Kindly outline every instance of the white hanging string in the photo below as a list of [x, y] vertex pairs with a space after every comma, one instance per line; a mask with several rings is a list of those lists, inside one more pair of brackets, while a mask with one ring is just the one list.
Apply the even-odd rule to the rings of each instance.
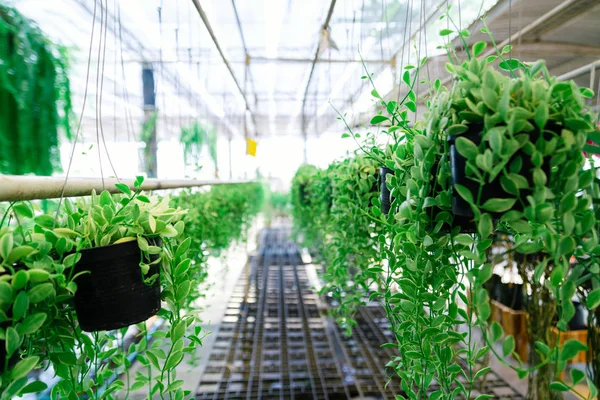
[[91, 31], [87, 65], [85, 86], [82, 107], [78, 122], [78, 125], [72, 148], [68, 165], [57, 208], [54, 221], [54, 227], [56, 225], [63, 200], [66, 186], [70, 173], [78, 140], [81, 130], [83, 118], [86, 106], [89, 83], [91, 64], [91, 60], [94, 38], [95, 23], [97, 8], [97, 0], [94, 0], [94, 7], [92, 19], [92, 29]]
[[96, 141], [100, 173], [102, 181], [102, 188], [105, 189], [104, 175], [103, 171], [100, 142], [100, 130], [99, 126], [100, 120], [100, 116], [99, 111], [101, 107], [100, 104], [101, 102], [99, 98], [100, 87], [101, 67], [102, 54], [103, 34], [105, 12], [104, 11], [103, 0], [100, 0], [100, 30], [98, 50], [96, 71], [95, 106], [95, 119], [96, 137]]
[[[103, 115], [102, 111], [104, 82], [106, 58], [107, 35], [108, 27], [108, 0], [104, 0], [105, 2], [104, 34], [104, 38], [102, 42], [103, 46], [102, 53], [100, 87], [98, 99], [99, 99], [99, 103], [97, 121], [99, 119], [100, 135], [109, 164], [116, 179], [120, 181], [115, 169], [106, 143], [103, 124]], [[101, 148], [99, 147], [98, 151], [100, 157]], [[102, 180], [104, 181], [104, 176], [102, 176]], [[101, 170], [102, 173], [102, 167]]]

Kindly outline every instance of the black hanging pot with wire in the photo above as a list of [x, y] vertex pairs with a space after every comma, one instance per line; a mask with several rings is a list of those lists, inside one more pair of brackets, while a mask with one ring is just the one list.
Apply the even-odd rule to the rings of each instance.
[[388, 167], [382, 166], [380, 169], [380, 171], [381, 197], [380, 195], [382, 213], [387, 214], [389, 213], [392, 204], [395, 199], [391, 196], [391, 192], [387, 185], [386, 178], [388, 174], [394, 175], [394, 171]]
[[[452, 181], [453, 185], [459, 184], [467, 188], [475, 200], [480, 190], [479, 183], [469, 178], [466, 173], [467, 159], [458, 152], [455, 143], [460, 136], [468, 139], [478, 147], [481, 143], [485, 129], [483, 123], [471, 123], [467, 131], [459, 135], [448, 136]], [[516, 172], [527, 180], [529, 188], [533, 187], [533, 170], [534, 166], [530, 155], [521, 147], [512, 156], [506, 166], [519, 165]], [[480, 202], [482, 205], [486, 201], [493, 198], [515, 198], [514, 194], [509, 193], [503, 188], [500, 174], [491, 182], [487, 182], [483, 185]], [[466, 217], [472, 217], [473, 213], [470, 205], [453, 189], [452, 198], [452, 210], [455, 215]], [[562, 127], [550, 121], [544, 129], [543, 140], [551, 140], [554, 132], [562, 132]], [[537, 128], [530, 132], [524, 132], [520, 135], [529, 135], [528, 141], [535, 144], [543, 133]], [[548, 178], [551, 169], [550, 162], [551, 156], [545, 156], [541, 168]], [[519, 189], [519, 198], [524, 199], [532, 193], [532, 189]], [[514, 210], [522, 211], [524, 206], [518, 201], [513, 206]], [[497, 219], [501, 217], [503, 213], [492, 213], [492, 217]]]
[[[141, 261], [148, 264], [158, 259], [158, 255], [150, 255], [148, 260], [139, 247], [137, 240], [127, 242], [82, 250], [80, 260], [75, 266], [75, 273], [80, 275], [74, 280], [78, 287], [74, 297], [75, 308], [80, 326], [83, 330], [89, 332], [120, 329], [144, 321], [157, 314], [161, 307], [160, 288], [160, 263], [150, 265], [148, 273], [143, 275], [140, 265]], [[161, 246], [161, 239], [148, 239], [150, 245]], [[146, 280], [156, 275], [155, 279], [150, 284]]]

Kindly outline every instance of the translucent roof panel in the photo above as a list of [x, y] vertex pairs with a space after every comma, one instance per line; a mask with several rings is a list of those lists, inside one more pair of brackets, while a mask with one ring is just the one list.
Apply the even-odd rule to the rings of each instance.
[[[598, 59], [597, 45], [599, 37], [597, 19], [600, 9], [597, 0], [577, 0], [566, 3], [561, 0], [198, 0], [231, 69], [226, 66], [192, 0], [20, 0], [13, 3], [36, 22], [53, 40], [70, 48], [75, 112], [81, 112], [87, 85], [86, 110], [84, 114], [84, 136], [94, 137], [101, 103], [103, 127], [118, 140], [127, 141], [139, 133], [144, 117], [141, 73], [144, 66], [154, 68], [159, 114], [159, 134], [162, 140], [176, 139], [182, 125], [196, 119], [212, 121], [224, 136], [242, 137], [246, 131], [251, 136], [319, 135], [328, 130], [343, 130], [334, 107], [357, 123], [367, 121], [373, 105], [370, 82], [361, 78], [367, 68], [374, 76], [378, 91], [383, 95], [393, 97], [403, 90], [401, 80], [402, 68], [426, 56], [428, 77], [445, 77], [445, 57], [437, 47], [444, 42], [438, 32], [452, 24], [471, 31], [470, 43], [488, 39], [480, 32], [481, 22], [473, 23], [484, 13], [498, 43], [534, 24], [538, 24], [522, 36], [514, 47], [517, 56], [527, 60], [545, 58], [556, 73], [563, 73]], [[88, 80], [88, 55], [93, 25], [94, 33]], [[334, 8], [327, 29], [322, 28], [333, 2]], [[451, 19], [439, 19], [449, 6]], [[552, 17], [552, 9], [565, 6]], [[99, 51], [100, 37], [104, 47]]]

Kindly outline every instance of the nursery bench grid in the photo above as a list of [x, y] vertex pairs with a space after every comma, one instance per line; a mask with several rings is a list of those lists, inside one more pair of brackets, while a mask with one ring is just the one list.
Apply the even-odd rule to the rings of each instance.
[[[332, 320], [323, 314], [323, 306], [303, 265], [298, 247], [288, 239], [289, 229], [271, 228], [261, 232], [259, 256], [251, 258], [235, 287], [197, 391], [196, 399], [274, 399], [318, 400], [359, 399], [394, 399], [396, 395], [401, 394], [399, 381], [395, 378], [388, 383], [392, 371], [386, 371], [385, 366], [395, 353], [394, 349], [382, 349], [380, 345], [394, 340], [386, 315], [382, 307], [370, 305], [361, 308], [357, 316], [357, 324], [351, 337], [345, 336]], [[486, 393], [494, 394], [498, 399], [522, 399], [520, 395], [492, 371], [486, 381]]]

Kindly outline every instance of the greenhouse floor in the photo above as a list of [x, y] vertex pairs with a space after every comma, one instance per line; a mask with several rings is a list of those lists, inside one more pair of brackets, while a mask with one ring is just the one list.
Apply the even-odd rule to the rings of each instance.
[[[211, 322], [212, 334], [208, 337], [202, 350], [201, 361], [195, 370], [201, 380], [196, 391], [196, 399], [392, 399], [400, 392], [397, 380], [389, 383], [388, 372], [384, 367], [394, 354], [394, 349], [381, 349], [380, 344], [393, 341], [383, 309], [374, 304], [361, 308], [357, 317], [358, 325], [353, 331], [352, 337], [346, 337], [327, 314], [327, 305], [319, 297], [316, 289], [319, 285], [315, 266], [303, 263], [299, 248], [288, 238], [290, 229], [283, 227], [266, 229], [260, 232], [256, 255], [250, 256], [227, 302], [221, 296], [217, 301], [226, 307], [220, 320]], [[485, 391], [501, 399], [519, 399], [524, 397], [496, 372], [488, 374]]]

